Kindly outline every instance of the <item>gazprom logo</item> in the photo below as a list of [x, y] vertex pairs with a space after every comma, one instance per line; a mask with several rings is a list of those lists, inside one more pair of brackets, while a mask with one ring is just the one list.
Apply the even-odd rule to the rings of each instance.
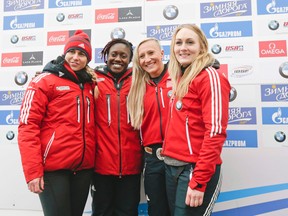
[[257, 132], [256, 130], [227, 130], [227, 138], [225, 142], [224, 143], [223, 147], [230, 148], [257, 148], [258, 145]]
[[286, 107], [262, 107], [262, 122], [263, 124], [274, 125], [288, 125], [288, 108]]
[[3, 25], [4, 30], [19, 30], [26, 29], [43, 28], [44, 24], [44, 14], [31, 14], [27, 15], [11, 16], [5, 16], [4, 19], [4, 27]]
[[288, 13], [288, 1], [286, 0], [257, 0], [257, 14], [260, 15], [266, 15], [279, 14], [283, 14]]
[[170, 46], [169, 45], [166, 45], [162, 46], [164, 52], [163, 61], [169, 61], [170, 59]]
[[0, 113], [0, 125], [18, 125], [19, 123], [18, 119], [19, 117], [20, 111], [18, 110], [10, 110], [12, 111], [5, 110], [1, 110]]
[[91, 5], [91, 0], [49, 0], [49, 8], [55, 8], [72, 7], [87, 6]]
[[253, 36], [252, 31], [252, 21], [240, 21], [238, 22], [227, 22], [209, 23], [205, 23], [201, 24], [201, 28], [204, 32], [207, 38], [212, 38], [210, 39], [217, 38], [232, 38], [245, 37], [249, 37]]

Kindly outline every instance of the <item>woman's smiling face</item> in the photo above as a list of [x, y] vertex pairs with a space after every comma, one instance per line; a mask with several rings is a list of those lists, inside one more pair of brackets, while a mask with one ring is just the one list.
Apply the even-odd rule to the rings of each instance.
[[187, 28], [183, 28], [177, 33], [175, 42], [174, 46], [174, 50], [175, 56], [177, 60], [181, 65], [181, 66], [185, 67], [191, 64], [196, 58], [199, 54], [201, 48], [198, 35], [192, 30]]

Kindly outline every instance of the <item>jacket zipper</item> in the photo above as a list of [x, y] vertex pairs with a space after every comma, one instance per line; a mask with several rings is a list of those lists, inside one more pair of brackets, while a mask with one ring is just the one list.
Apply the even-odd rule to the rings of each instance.
[[55, 131], [54, 131], [46, 147], [43, 157], [43, 162], [45, 165], [46, 159], [47, 157], [50, 149], [54, 140], [55, 136]]
[[[174, 105], [174, 96], [172, 95], [169, 104], [170, 102], [169, 107], [170, 108], [168, 114], [167, 125], [165, 131], [165, 132], [168, 131], [168, 130], [170, 126], [170, 122], [172, 117], [173, 117], [172, 113]], [[165, 151], [165, 141], [162, 146], [163, 151]]]
[[119, 152], [119, 165], [120, 163], [119, 170], [119, 178], [122, 178], [122, 154], [121, 141], [121, 137], [120, 133], [121, 133], [120, 127], [121, 129], [120, 118], [121, 114], [120, 99], [120, 87], [121, 87], [120, 83], [117, 83], [116, 87], [117, 91], [117, 97], [118, 119], [118, 136]]
[[111, 98], [109, 94], [107, 96], [106, 94], [107, 108], [107, 119], [108, 125], [110, 128], [111, 122]]
[[160, 88], [160, 93], [162, 105], [163, 108], [165, 108], [165, 106], [163, 94], [163, 90], [164, 89]]
[[[83, 118], [82, 123], [82, 134], [83, 142], [84, 146], [83, 147], [82, 156], [80, 162], [73, 170], [74, 174], [76, 174], [76, 170], [81, 166], [84, 160], [85, 153], [86, 149], [86, 145], [85, 132], [85, 123], [86, 125], [85, 121], [86, 117], [85, 119], [85, 111], [84, 107], [85, 107], [84, 87], [82, 83], [80, 83], [79, 86], [81, 90], [82, 99], [81, 102], [82, 100], [83, 111], [82, 120]], [[80, 98], [78, 97], [79, 104], [78, 108], [79, 106], [79, 117], [80, 115], [80, 110], [81, 112], [80, 105]]]
[[80, 99], [78, 95], [76, 99], [77, 101], [77, 122], [80, 123]]
[[190, 154], [191, 156], [193, 154], [192, 147], [191, 148], [191, 143], [189, 133], [189, 126], [188, 121], [189, 123], [188, 118], [188, 116], [186, 116], [185, 126], [186, 130], [186, 134], [187, 142]]
[[[163, 144], [164, 140], [164, 136], [162, 130], [162, 117], [160, 105], [158, 93], [158, 84], [155, 88], [156, 94], [156, 98], [158, 111], [160, 119], [159, 123], [160, 125], [159, 124], [160, 129], [160, 133], [162, 141]], [[162, 94], [161, 87], [160, 90], [160, 94], [161, 100], [162, 98], [163, 99]], [[162, 104], [163, 104], [163, 100], [162, 100]]]
[[88, 97], [86, 97], [87, 105], [87, 122], [90, 123], [90, 107], [91, 103], [90, 105], [91, 101], [90, 103], [90, 98]]
[[129, 122], [131, 121], [129, 112], [128, 107], [128, 96], [126, 96], [126, 106], [127, 120], [127, 124], [131, 123]]

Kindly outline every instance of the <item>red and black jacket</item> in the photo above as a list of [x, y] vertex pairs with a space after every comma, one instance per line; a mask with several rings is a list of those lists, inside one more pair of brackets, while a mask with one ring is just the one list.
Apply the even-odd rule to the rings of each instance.
[[127, 97], [131, 86], [132, 70], [128, 69], [118, 80], [113, 77], [107, 69], [107, 66], [101, 71], [96, 69], [97, 79], [97, 83], [99, 91], [99, 96], [95, 102], [97, 108], [95, 112], [96, 120], [96, 151], [95, 172], [104, 175], [114, 175], [118, 176], [127, 175], [140, 174], [142, 167], [142, 150], [138, 130], [134, 130], [130, 123], [127, 107]]
[[25, 177], [27, 182], [42, 176], [44, 171], [52, 171], [64, 169], [74, 171], [85, 169], [91, 169], [94, 167], [95, 151], [95, 128], [93, 87], [91, 82], [91, 78], [85, 71], [81, 72], [81, 76], [77, 75], [69, 66], [61, 56], [46, 65], [43, 73], [34, 78], [30, 83], [25, 93], [20, 112], [18, 132], [18, 140]]

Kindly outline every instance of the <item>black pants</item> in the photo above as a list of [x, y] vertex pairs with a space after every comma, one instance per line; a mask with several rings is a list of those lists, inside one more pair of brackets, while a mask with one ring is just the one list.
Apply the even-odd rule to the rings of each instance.
[[40, 199], [43, 210], [45, 216], [82, 216], [88, 196], [93, 170], [83, 170], [75, 172], [67, 170], [62, 170], [44, 173], [44, 191], [39, 194]]
[[140, 200], [140, 188], [141, 174], [135, 175], [126, 175], [121, 177], [108, 175], [102, 175], [95, 173], [93, 174], [92, 191], [91, 189], [92, 197], [92, 216], [138, 216], [138, 207]]
[[163, 160], [159, 160], [155, 155], [156, 154], [152, 155], [146, 152], [145, 153], [145, 159], [144, 182], [144, 186], [148, 207], [148, 212], [149, 216], [170, 216], [169, 206], [168, 203], [166, 191], [165, 172], [165, 164]]
[[210, 181], [208, 182], [204, 196], [203, 204], [198, 207], [191, 207], [186, 205], [185, 202], [186, 195], [189, 181], [190, 181], [190, 174], [193, 170], [194, 165], [188, 164], [190, 165], [180, 166], [179, 167], [175, 166], [166, 165], [166, 181], [167, 191], [169, 202], [170, 211], [172, 212], [174, 216], [207, 216], [211, 215], [213, 208], [219, 194], [221, 186], [221, 179], [222, 181], [221, 172], [221, 166], [217, 164], [215, 172]]

